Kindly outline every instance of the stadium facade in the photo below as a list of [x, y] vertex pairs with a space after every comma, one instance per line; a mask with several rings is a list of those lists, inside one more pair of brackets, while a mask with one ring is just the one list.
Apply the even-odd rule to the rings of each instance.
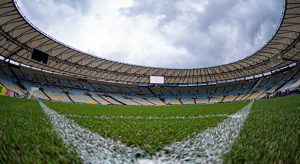
[[[82, 52], [57, 41], [34, 26], [20, 11], [17, 4], [14, 0], [1, 0], [0, 5], [0, 51], [1, 61], [0, 80], [1, 94], [27, 96], [45, 100], [82, 103], [88, 103], [110, 105], [171, 105], [228, 102], [262, 98], [281, 91], [298, 89], [300, 82], [299, 62], [300, 58], [300, 0], [286, 0], [281, 22], [276, 32], [270, 41], [255, 53], [241, 60], [232, 63], [210, 67], [189, 69], [176, 69], [158, 68], [128, 64], [104, 59]], [[156, 84], [150, 83], [150, 76], [163, 77], [163, 84]]]

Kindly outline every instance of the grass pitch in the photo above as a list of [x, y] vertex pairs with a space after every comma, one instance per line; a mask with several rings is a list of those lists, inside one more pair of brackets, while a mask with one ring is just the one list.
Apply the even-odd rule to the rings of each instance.
[[[118, 139], [129, 145], [136, 145], [146, 150], [150, 153], [154, 153], [165, 145], [175, 141], [179, 141], [186, 137], [190, 136], [216, 124], [226, 117], [195, 118], [195, 119], [188, 118], [174, 119], [120, 119], [116, 118], [104, 119], [94, 117], [96, 116], [140, 116], [145, 118], [150, 116], [165, 117], [210, 115], [219, 114], [231, 114], [236, 112], [249, 102], [242, 103], [221, 104], [209, 105], [178, 106], [156, 107], [126, 106], [103, 106], [55, 103], [46, 103], [51, 108], [52, 108], [83, 126], [97, 132], [103, 136]], [[256, 101], [253, 106], [238, 139], [234, 144], [231, 151], [223, 157], [226, 163], [300, 163], [300, 95], [296, 96], [279, 98], [273, 99]], [[69, 152], [65, 146], [52, 129], [48, 119], [39, 106], [37, 101], [33, 100], [19, 99], [4, 97], [0, 97], [0, 163], [61, 163], [80, 162], [75, 152]]]
[[58, 112], [62, 114], [71, 114], [89, 116], [166, 116], [196, 116], [200, 115], [223, 114], [232, 114], [236, 112], [250, 102], [229, 103], [221, 104], [203, 104], [199, 105], [177, 106], [104, 106], [100, 105], [78, 104], [70, 104], [56, 103], [46, 102], [47, 106], [54, 109]]
[[300, 95], [296, 96], [257, 101], [255, 102], [238, 139], [232, 148], [231, 152], [225, 156], [225, 163], [296, 163], [300, 163]]
[[0, 163], [63, 163], [80, 162], [75, 152], [69, 152], [63, 143], [57, 136], [51, 126], [48, 119], [43, 112], [40, 107], [37, 101], [33, 100], [22, 99], [18, 99], [0, 96]]
[[[232, 103], [224, 104], [204, 105], [182, 106], [166, 106], [156, 107], [134, 106], [103, 106], [71, 104], [47, 103], [48, 107], [53, 109], [62, 114], [65, 114], [68, 118], [73, 120], [83, 126], [106, 137], [119, 140], [128, 145], [132, 145], [137, 146], [147, 151], [148, 153], [153, 154], [168, 144], [181, 140], [187, 137], [200, 132], [206, 128], [215, 126], [219, 122], [224, 120], [227, 117], [193, 118], [178, 118], [168, 119], [171, 117], [181, 116], [181, 117], [205, 115], [224, 114], [231, 114], [236, 112], [247, 104], [249, 102], [243, 102], [241, 103]], [[94, 117], [95, 116], [127, 116], [141, 117], [141, 119], [131, 119], [111, 118], [107, 119]], [[148, 117], [156, 117], [154, 116], [162, 118], [160, 119], [148, 119]]]

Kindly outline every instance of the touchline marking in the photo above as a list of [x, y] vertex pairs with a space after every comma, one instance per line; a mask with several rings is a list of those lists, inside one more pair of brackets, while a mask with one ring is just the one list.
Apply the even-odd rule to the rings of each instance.
[[145, 152], [135, 147], [128, 147], [120, 142], [121, 141], [116, 141], [109, 139], [104, 138], [98, 134], [94, 133], [87, 129], [80, 126], [76, 123], [70, 120], [50, 109], [43, 103], [39, 102], [41, 107], [48, 116], [52, 125], [54, 129], [66, 144], [70, 147], [75, 149], [81, 159], [82, 159], [83, 163], [137, 163], [135, 156], [144, 156]]
[[[250, 111], [253, 104], [253, 100], [238, 112], [230, 115], [225, 115], [229, 118], [221, 122], [215, 127], [209, 128], [191, 138], [188, 138], [182, 141], [171, 144], [167, 146], [153, 156], [151, 157], [137, 147], [128, 147], [120, 142], [109, 139], [105, 139], [98, 134], [94, 133], [87, 129], [80, 127], [79, 125], [50, 109], [46, 105], [39, 101], [41, 107], [49, 117], [53, 127], [58, 134], [68, 146], [75, 149], [84, 163], [137, 163], [141, 164], [178, 163], [223, 163], [222, 155], [230, 151], [232, 145], [237, 138], [242, 127]], [[137, 159], [136, 156], [142, 156], [143, 159]], [[192, 116], [196, 118], [200, 116]]]
[[161, 116], [149, 116], [145, 117], [141, 116], [93, 116], [79, 115], [67, 114], [64, 116], [78, 118], [96, 119], [137, 119], [135, 120], [144, 119], [148, 120], [155, 119], [153, 120], [157, 119], [161, 120], [162, 119], [195, 119], [206, 118], [223, 117], [231, 117], [230, 115], [224, 114], [216, 114], [208, 115], [190, 116], [171, 116], [167, 117]]

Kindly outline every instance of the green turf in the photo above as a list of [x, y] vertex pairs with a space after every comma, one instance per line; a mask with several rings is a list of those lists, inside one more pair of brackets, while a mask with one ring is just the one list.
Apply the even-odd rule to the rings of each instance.
[[83, 104], [70, 104], [56, 103], [46, 102], [46, 105], [51, 108], [56, 109], [59, 113], [66, 114], [71, 114], [89, 116], [169, 116], [196, 116], [200, 115], [221, 114], [230, 114], [234, 113], [238, 110], [245, 106], [248, 102], [231, 103], [217, 104], [203, 104], [199, 105], [179, 106], [102, 106]]
[[[194, 133], [215, 125], [224, 119], [224, 117], [217, 117], [202, 119], [120, 119], [113, 118], [109, 119], [102, 119], [92, 117], [94, 116], [143, 116], [141, 117], [154, 116], [166, 117], [175, 116], [192, 116], [216, 114], [229, 114], [234, 113], [248, 103], [238, 103], [207, 105], [179, 106], [155, 107], [127, 106], [103, 106], [55, 103], [47, 103], [47, 105], [62, 114], [66, 114], [68, 118], [73, 119], [80, 124], [106, 137], [120, 140], [129, 145], [136, 145], [144, 149], [151, 154], [160, 149], [165, 145], [175, 141], [179, 141]], [[238, 139], [233, 146], [231, 151], [224, 156], [225, 163], [300, 163], [300, 96], [273, 99], [257, 101], [255, 102]], [[41, 109], [37, 102], [33, 100], [17, 99], [0, 96], [0, 163], [61, 163], [80, 162], [75, 152], [69, 152], [65, 146], [52, 129], [48, 119]], [[91, 117], [74, 117], [69, 114]]]
[[70, 114], [80, 116], [143, 116], [141, 117], [154, 116], [166, 117], [175, 116], [193, 116], [217, 114], [231, 114], [236, 112], [249, 102], [243, 102], [241, 103], [215, 104], [211, 105], [178, 106], [147, 107], [143, 106], [103, 106], [70, 104], [52, 103], [47, 103], [48, 106], [62, 114], [66, 114], [68, 118], [72, 119], [81, 125], [101, 134], [102, 136], [120, 140], [128, 145], [133, 145], [138, 146], [147, 151], [148, 153], [152, 154], [159, 150], [166, 145], [176, 141], [180, 141], [186, 137], [199, 132], [209, 127], [215, 126], [219, 122], [225, 119], [225, 117], [204, 118], [194, 119], [184, 118], [186, 119], [108, 119], [102, 119], [90, 117], [91, 118], [81, 118], [70, 116]]
[[41, 109], [37, 101], [24, 99], [18, 99], [0, 96], [0, 163], [69, 163], [74, 162], [78, 163], [80, 162], [75, 152], [69, 152], [61, 140], [57, 136], [53, 130], [49, 121]]
[[300, 95], [297, 96], [278, 98], [274, 99], [258, 101], [254, 103], [252, 110], [244, 126], [238, 139], [234, 145], [230, 153], [224, 156], [225, 163], [300, 163]]
[[204, 129], [215, 125], [224, 119], [224, 117], [220, 117], [216, 118], [194, 119], [164, 120], [161, 119], [157, 120], [153, 120], [141, 119], [137, 120], [117, 119], [96, 119], [74, 118], [73, 119], [80, 124], [95, 131], [100, 133], [102, 136], [110, 138], [117, 139], [128, 145], [135, 145], [140, 147], [148, 152], [148, 153], [153, 154], [165, 145], [171, 143], [175, 141], [179, 141], [195, 132], [199, 132]]

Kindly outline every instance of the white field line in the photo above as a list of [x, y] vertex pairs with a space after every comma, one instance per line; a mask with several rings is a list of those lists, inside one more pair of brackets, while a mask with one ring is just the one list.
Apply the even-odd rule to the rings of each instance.
[[238, 112], [227, 116], [228, 118], [216, 126], [217, 127], [210, 128], [196, 135], [195, 137], [189, 138], [183, 141], [177, 142], [165, 147], [162, 151], [158, 152], [150, 158], [136, 160], [136, 155], [147, 156], [143, 151], [132, 147], [128, 148], [120, 142], [104, 138], [99, 135], [79, 126], [79, 125], [50, 109], [40, 101], [41, 106], [49, 117], [54, 128], [66, 144], [74, 148], [85, 163], [141, 163], [145, 164], [156, 163], [207, 163], [222, 163], [222, 155], [229, 151], [232, 145], [237, 138], [242, 127], [251, 109], [253, 102], [250, 103]]
[[67, 145], [72, 148], [75, 149], [81, 159], [85, 163], [137, 163], [136, 156], [146, 154], [142, 150], [132, 147], [128, 147], [123, 144], [119, 141], [115, 141], [110, 139], [102, 138], [99, 134], [91, 132], [90, 130], [80, 127], [79, 125], [50, 109], [44, 104], [42, 102], [38, 102], [44, 111], [49, 117], [53, 127], [58, 134]]
[[239, 135], [239, 133], [249, 113], [252, 106], [253, 102], [251, 102], [241, 110], [238, 112], [229, 116], [229, 118], [218, 124], [216, 127], [210, 128], [200, 133], [194, 137], [185, 140], [180, 142], [176, 142], [166, 147], [149, 160], [146, 159], [141, 161], [140, 163], [188, 163], [223, 163], [222, 155], [230, 151], [232, 145]]
[[224, 114], [216, 114], [208, 115], [190, 116], [171, 116], [167, 117], [161, 116], [145, 116], [147, 117], [139, 116], [92, 116], [80, 115], [68, 114], [64, 116], [78, 118], [96, 119], [127, 119], [136, 120], [140, 120], [144, 119], [149, 120], [154, 119], [152, 120], [160, 119], [158, 120], [165, 119], [195, 119], [206, 118], [223, 117], [230, 117], [230, 115]]

